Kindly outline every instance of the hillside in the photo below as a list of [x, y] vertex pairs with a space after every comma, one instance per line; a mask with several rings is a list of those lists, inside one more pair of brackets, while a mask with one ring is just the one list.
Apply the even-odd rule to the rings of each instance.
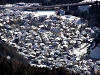
[[[99, 26], [94, 25], [90, 25], [89, 20], [81, 17], [78, 17], [70, 15], [65, 15], [63, 10], [59, 11], [63, 14], [56, 14], [56, 10], [51, 11], [51, 10], [30, 11], [26, 11], [21, 9], [15, 9], [12, 8], [8, 9], [1, 9], [0, 20], [0, 56], [1, 54], [0, 60], [1, 60], [0, 64], [1, 64], [0, 68], [2, 68], [2, 71], [0, 71], [2, 75], [9, 75], [7, 74], [14, 75], [12, 74], [19, 75], [45, 75], [68, 75], [81, 74], [88, 75], [95, 74], [99, 74], [100, 70], [99, 64], [100, 65], [99, 57], [99, 49], [94, 47], [96, 47], [97, 46], [100, 39], [97, 38], [100, 33], [100, 28], [97, 27]], [[24, 3], [20, 4], [16, 3], [18, 4], [9, 4], [3, 5], [3, 7], [7, 6], [14, 7], [18, 7], [21, 5], [25, 6], [29, 6], [32, 4], [30, 3]], [[96, 60], [95, 56], [96, 52], [92, 51], [94, 50], [98, 52], [98, 53], [96, 57], [98, 57]], [[90, 47], [92, 42], [93, 44], [93, 48]], [[88, 17], [83, 12], [84, 17]], [[94, 44], [93, 41], [97, 41]], [[89, 50], [89, 46], [90, 48], [92, 50]]]

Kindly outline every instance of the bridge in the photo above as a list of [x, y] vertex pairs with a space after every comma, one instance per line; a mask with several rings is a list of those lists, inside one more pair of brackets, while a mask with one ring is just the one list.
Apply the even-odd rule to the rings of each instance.
[[40, 8], [49, 7], [58, 7], [71, 6], [81, 6], [90, 5], [99, 4], [100, 2], [98, 1], [95, 1], [91, 2], [83, 2], [77, 3], [67, 4], [55, 5], [47, 6], [43, 6]]
[[81, 6], [92, 5], [99, 5], [100, 3], [100, 1], [95, 1], [91, 2], [83, 2], [77, 3], [65, 4], [55, 5], [43, 6], [36, 6], [32, 7], [26, 6], [12, 7], [5, 6], [1, 5], [0, 8], [7, 9], [34, 9], [32, 10], [37, 9], [46, 9], [47, 8], [48, 9], [49, 8], [62, 7], [77, 6]]

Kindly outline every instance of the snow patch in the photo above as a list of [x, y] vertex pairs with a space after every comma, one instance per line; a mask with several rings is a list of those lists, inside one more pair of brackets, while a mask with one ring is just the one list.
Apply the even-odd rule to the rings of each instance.
[[96, 59], [100, 59], [100, 43], [95, 49], [91, 50], [90, 55], [91, 57]]

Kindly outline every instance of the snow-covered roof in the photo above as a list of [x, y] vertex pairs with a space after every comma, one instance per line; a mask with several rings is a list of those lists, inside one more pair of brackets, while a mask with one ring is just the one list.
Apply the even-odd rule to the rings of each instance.
[[[90, 67], [91, 63], [92, 62], [92, 66], [94, 66], [94, 62], [91, 61], [88, 62], [88, 61], [83, 58], [80, 61], [80, 58], [87, 54], [87, 49], [90, 44], [89, 41], [93, 41], [93, 40], [100, 29], [97, 27], [90, 28], [87, 23], [83, 22], [80, 17], [76, 17], [71, 15], [62, 15], [64, 16], [59, 15], [59, 16], [55, 14], [55, 10], [51, 11], [26, 11], [10, 9], [11, 10], [5, 10], [4, 13], [0, 15], [1, 16], [3, 16], [0, 19], [2, 19], [0, 25], [1, 28], [0, 33], [2, 41], [6, 42], [11, 46], [16, 47], [19, 54], [20, 54], [29, 60], [30, 64], [33, 65], [41, 67], [47, 67], [51, 68], [54, 66], [58, 67], [62, 66], [67, 67], [71, 67], [76, 71], [77, 69], [83, 72], [83, 71], [87, 71], [91, 66]], [[91, 57], [95, 57], [92, 55], [95, 55], [96, 52], [92, 52], [91, 50]], [[12, 17], [8, 11], [13, 12], [14, 15]], [[15, 41], [13, 40], [17, 39], [18, 43], [14, 43]], [[41, 20], [41, 16], [42, 18], [46, 17], [45, 18], [44, 20]], [[94, 35], [93, 39], [92, 37], [91, 39], [91, 35]], [[4, 17], [3, 14], [7, 14]], [[97, 53], [96, 57], [99, 56]], [[78, 65], [76, 68], [75, 65]], [[97, 51], [98, 53], [100, 52], [98, 51]], [[24, 4], [27, 5], [29, 4]], [[10, 23], [11, 21], [11, 25]]]

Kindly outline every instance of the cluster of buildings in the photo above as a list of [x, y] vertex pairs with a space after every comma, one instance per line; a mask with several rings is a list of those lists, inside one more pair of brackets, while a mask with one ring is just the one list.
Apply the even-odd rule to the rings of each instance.
[[89, 54], [87, 54], [87, 50], [93, 40], [97, 35], [98, 34], [100, 29], [96, 27], [89, 27], [87, 23], [79, 18], [74, 16], [69, 15], [59, 16], [55, 15], [57, 14], [49, 15], [41, 15], [35, 16], [36, 13], [38, 13], [39, 12], [34, 13], [23, 13], [26, 11], [16, 10], [6, 9], [0, 12], [0, 36], [2, 40], [2, 42], [5, 42], [11, 46], [15, 47], [17, 48], [17, 52], [25, 58], [28, 59], [30, 64], [36, 66], [43, 67], [47, 67], [52, 68], [53, 66], [58, 67], [65, 67], [73, 71], [74, 72], [78, 72], [90, 75], [93, 73], [97, 73], [99, 69], [100, 61], [94, 62], [93, 63], [92, 59], [86, 60], [89, 58], [85, 57]]

